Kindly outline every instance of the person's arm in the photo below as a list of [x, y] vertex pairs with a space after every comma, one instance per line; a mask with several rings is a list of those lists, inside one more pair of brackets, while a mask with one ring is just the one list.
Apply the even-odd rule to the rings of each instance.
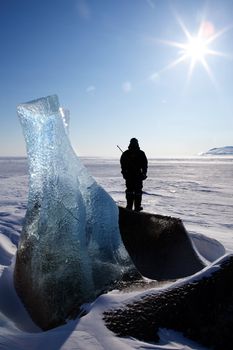
[[126, 157], [125, 153], [123, 153], [120, 159], [121, 168], [121, 172], [123, 176], [124, 179], [126, 179], [127, 175], [127, 166]]
[[147, 158], [144, 152], [142, 150], [142, 173], [143, 179], [146, 179], [147, 178], [147, 174], [148, 162]]

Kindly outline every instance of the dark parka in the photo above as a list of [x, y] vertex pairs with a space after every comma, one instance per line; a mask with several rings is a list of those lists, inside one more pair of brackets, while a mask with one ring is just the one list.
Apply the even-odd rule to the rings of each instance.
[[148, 163], [147, 158], [145, 154], [139, 147], [137, 148], [133, 148], [129, 146], [129, 149], [124, 152], [123, 153], [120, 160], [122, 172], [124, 179], [137, 178], [144, 180], [147, 173], [147, 169]]

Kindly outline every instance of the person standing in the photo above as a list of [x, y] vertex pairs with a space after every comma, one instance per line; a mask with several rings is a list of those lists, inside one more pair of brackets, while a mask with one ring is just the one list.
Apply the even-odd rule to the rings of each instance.
[[120, 159], [121, 168], [121, 172], [123, 177], [126, 181], [126, 192], [125, 190], [126, 196], [127, 204], [126, 208], [132, 210], [134, 205], [134, 211], [139, 211], [143, 210], [142, 205], [141, 207], [143, 182], [147, 177], [148, 160], [144, 152], [140, 149], [138, 141], [136, 138], [132, 138], [129, 143], [128, 150], [124, 151]]

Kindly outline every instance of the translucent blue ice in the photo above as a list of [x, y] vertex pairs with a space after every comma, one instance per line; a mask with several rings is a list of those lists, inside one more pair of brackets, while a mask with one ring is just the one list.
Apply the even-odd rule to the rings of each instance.
[[58, 97], [55, 95], [19, 105], [17, 109], [26, 142], [29, 166], [29, 194], [27, 211], [17, 255], [15, 274], [16, 287], [24, 302], [29, 309], [33, 308], [28, 301], [29, 297], [24, 292], [25, 285], [31, 285], [31, 290], [35, 292], [38, 297], [37, 303], [43, 304], [46, 299], [49, 315], [52, 319], [51, 324], [59, 317], [66, 317], [74, 306], [90, 300], [109, 287], [113, 281], [119, 280], [125, 272], [134, 268], [121, 239], [118, 224], [118, 208], [113, 200], [103, 188], [99, 186], [78, 158], [73, 150], [68, 137], [68, 113], [60, 108]]

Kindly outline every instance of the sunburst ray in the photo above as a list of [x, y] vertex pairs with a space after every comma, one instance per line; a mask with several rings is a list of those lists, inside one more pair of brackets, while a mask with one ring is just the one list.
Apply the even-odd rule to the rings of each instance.
[[160, 70], [159, 73], [169, 70], [175, 67], [183, 61], [190, 60], [190, 63], [188, 73], [188, 82], [191, 78], [196, 65], [199, 63], [203, 66], [213, 84], [216, 86], [216, 81], [207, 61], [207, 56], [216, 56], [228, 58], [232, 59], [232, 55], [229, 55], [222, 52], [210, 48], [209, 45], [211, 44], [229, 30], [233, 28], [233, 25], [227, 26], [216, 32], [212, 23], [204, 20], [201, 22], [196, 35], [192, 35], [189, 31], [180, 17], [176, 14], [177, 20], [187, 40], [186, 42], [180, 42], [169, 40], [156, 40], [163, 44], [175, 47], [181, 49], [179, 53], [179, 57]]

